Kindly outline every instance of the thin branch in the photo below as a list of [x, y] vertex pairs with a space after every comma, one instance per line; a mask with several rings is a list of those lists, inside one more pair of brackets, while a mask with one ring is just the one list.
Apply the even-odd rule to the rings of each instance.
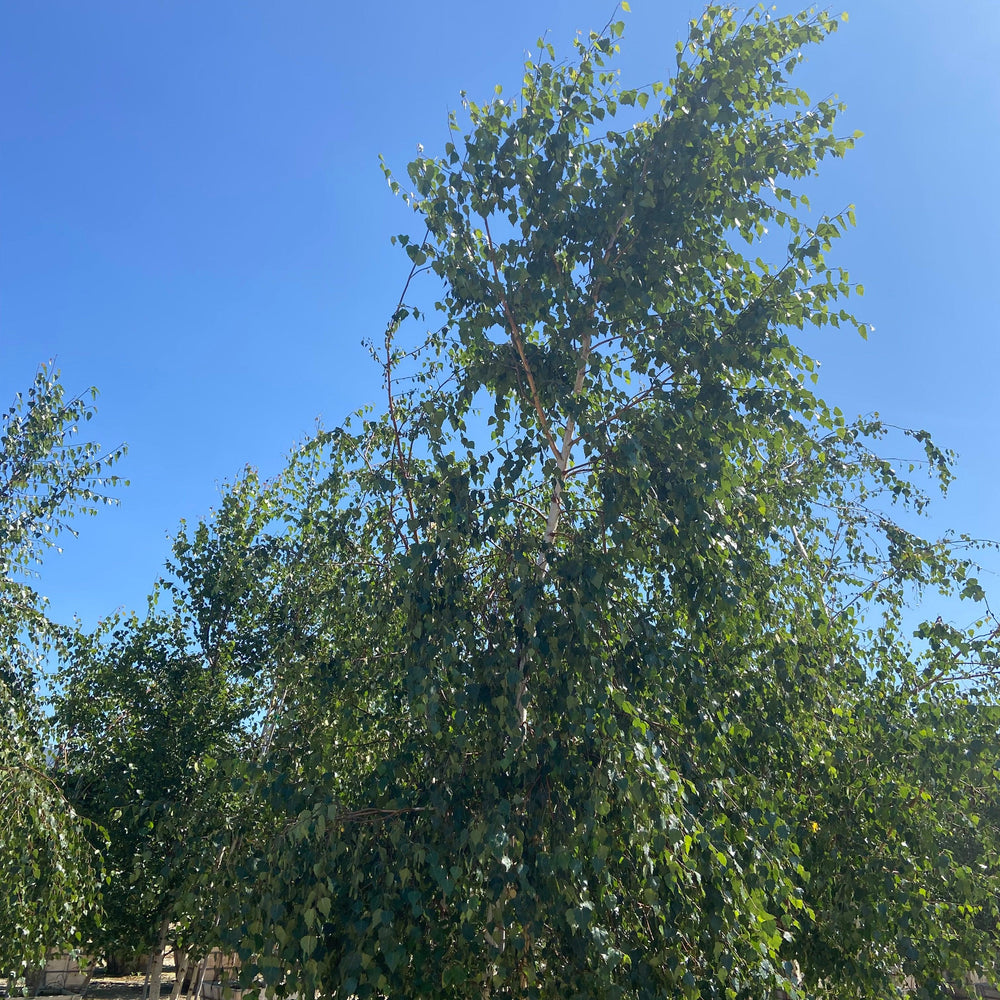
[[[416, 524], [416, 516], [412, 498], [408, 489], [409, 479], [407, 472], [407, 461], [403, 452], [400, 429], [392, 386], [392, 368], [394, 363], [392, 355], [392, 344], [394, 335], [399, 325], [399, 315], [404, 303], [408, 289], [414, 277], [421, 268], [414, 262], [404, 285], [396, 307], [385, 330], [385, 360], [386, 386], [389, 416], [393, 429], [395, 448], [399, 471], [411, 518], [411, 523]], [[420, 245], [420, 251], [425, 246], [430, 229], [428, 225]], [[408, 545], [404, 538], [404, 545], [408, 550]]]
[[482, 216], [489, 249], [490, 261], [494, 274], [497, 290], [509, 328], [512, 340], [520, 358], [528, 383], [533, 405], [550, 448], [557, 461], [560, 457], [560, 451], [551, 432], [549, 422], [540, 401], [532, 369], [524, 351], [522, 335], [519, 326], [512, 313], [506, 296], [496, 261], [496, 256], [487, 218]]

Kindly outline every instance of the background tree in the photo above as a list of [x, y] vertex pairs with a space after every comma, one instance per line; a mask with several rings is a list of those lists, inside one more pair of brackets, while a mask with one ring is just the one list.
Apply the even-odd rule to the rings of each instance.
[[85, 919], [99, 911], [99, 868], [86, 834], [102, 836], [75, 813], [50, 775], [52, 744], [48, 737], [48, 721], [38, 702], [39, 661], [65, 647], [73, 630], [49, 621], [43, 600], [28, 581], [58, 537], [75, 515], [95, 513], [98, 505], [115, 502], [108, 493], [122, 482], [107, 472], [123, 455], [122, 447], [105, 454], [97, 444], [75, 439], [80, 424], [93, 418], [93, 389], [84, 397], [67, 399], [57, 373], [42, 365], [30, 389], [3, 414], [0, 444], [0, 755], [0, 885], [0, 970], [15, 976], [40, 963], [50, 948], [79, 948]]
[[323, 568], [319, 539], [300, 508], [303, 483], [315, 462], [304, 456], [273, 482], [262, 482], [252, 469], [224, 490], [218, 510], [193, 527], [183, 525], [173, 544], [173, 558], [150, 600], [148, 614], [110, 618], [91, 636], [79, 640], [71, 654], [55, 709], [66, 742], [61, 777], [74, 807], [110, 834], [102, 853], [108, 878], [105, 921], [96, 938], [103, 953], [153, 955], [150, 995], [158, 997], [164, 950], [170, 943], [195, 962], [219, 942], [217, 896], [224, 891], [222, 861], [240, 846], [232, 831], [257, 821], [252, 785], [230, 780], [246, 760], [257, 760], [270, 743], [275, 726], [289, 702], [303, 664], [324, 648], [324, 622], [332, 607], [322, 599]]

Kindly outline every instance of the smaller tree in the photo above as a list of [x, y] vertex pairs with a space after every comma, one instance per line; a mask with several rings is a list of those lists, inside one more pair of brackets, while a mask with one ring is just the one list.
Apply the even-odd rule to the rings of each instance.
[[98, 938], [105, 952], [154, 953], [150, 995], [158, 996], [162, 954], [169, 940], [196, 960], [218, 944], [218, 900], [224, 862], [242, 843], [234, 829], [249, 829], [256, 783], [246, 780], [244, 762], [261, 758], [307, 657], [322, 655], [327, 607], [321, 600], [323, 520], [302, 503], [314, 467], [307, 452], [276, 481], [263, 483], [252, 469], [224, 490], [219, 508], [195, 526], [183, 525], [174, 542], [172, 559], [151, 597], [147, 614], [108, 619], [95, 634], [77, 642], [64, 676], [56, 713], [65, 735], [64, 783], [73, 806], [110, 834], [108, 843], [94, 842], [103, 852], [108, 879], [105, 924]]
[[0, 969], [17, 976], [42, 961], [47, 949], [80, 946], [84, 919], [98, 911], [98, 865], [88, 834], [99, 841], [101, 834], [74, 811], [51, 776], [49, 730], [37, 696], [39, 665], [45, 656], [66, 648], [74, 630], [51, 622], [46, 612], [45, 601], [28, 582], [63, 529], [74, 533], [70, 523], [76, 515], [95, 513], [99, 505], [116, 503], [109, 492], [124, 482], [107, 471], [124, 455], [123, 446], [106, 453], [95, 443], [76, 439], [79, 426], [93, 417], [96, 390], [68, 400], [56, 372], [42, 365], [28, 393], [19, 395], [3, 416], [0, 443], [0, 886]]

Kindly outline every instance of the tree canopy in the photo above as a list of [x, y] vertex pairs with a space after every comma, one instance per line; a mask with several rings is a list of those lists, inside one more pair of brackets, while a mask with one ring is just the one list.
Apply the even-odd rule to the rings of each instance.
[[[672, 80], [629, 90], [613, 68], [623, 23], [581, 39], [567, 61], [542, 41], [516, 96], [466, 102], [441, 155], [411, 162], [407, 185], [386, 174], [419, 218], [419, 237], [398, 236], [413, 268], [382, 341], [375, 345], [387, 402], [306, 443], [276, 484], [234, 483], [217, 515], [178, 540], [170, 614], [129, 622], [76, 662], [75, 691], [127, 661], [143, 682], [166, 689], [178, 669], [195, 692], [218, 682], [208, 715], [191, 702], [176, 717], [210, 740], [175, 759], [179, 784], [219, 806], [195, 836], [180, 805], [163, 832], [212, 844], [193, 867], [204, 944], [220, 944], [239, 955], [243, 975], [278, 995], [555, 998], [770, 997], [776, 989], [842, 997], [886, 997], [910, 984], [932, 996], [972, 969], [997, 972], [997, 631], [963, 536], [925, 540], [918, 524], [932, 491], [951, 482], [951, 458], [923, 431], [895, 431], [875, 415], [851, 421], [816, 395], [817, 372], [802, 331], [841, 326], [868, 333], [845, 305], [861, 288], [829, 257], [854, 212], [813, 218], [801, 187], [823, 160], [847, 154], [857, 137], [836, 134], [837, 100], [811, 101], [790, 79], [804, 52], [839, 26], [824, 12], [779, 17], [712, 4], [678, 47]], [[104, 710], [80, 715], [73, 752], [114, 758], [117, 734]], [[920, 614], [926, 593], [974, 603], [971, 627]], [[434, 310], [414, 298], [421, 277], [433, 284]], [[248, 700], [226, 705], [224, 690], [244, 691]]]
[[816, 368], [798, 331], [844, 325], [868, 333], [843, 304], [859, 287], [828, 256], [854, 211], [812, 219], [800, 183], [855, 142], [835, 132], [838, 101], [813, 102], [789, 80], [804, 50], [838, 28], [825, 12], [783, 17], [713, 5], [693, 23], [670, 82], [628, 90], [613, 69], [622, 22], [581, 40], [567, 62], [542, 41], [516, 97], [466, 102], [441, 157], [421, 156], [407, 168], [412, 192], [386, 172], [420, 219], [423, 237], [398, 237], [414, 268], [440, 281], [436, 329], [406, 341], [403, 321], [426, 318], [405, 291], [379, 346], [387, 406], [313, 442], [328, 468], [291, 521], [323, 526], [330, 567], [313, 598], [338, 608], [322, 648], [284, 711], [266, 758], [246, 768], [262, 807], [227, 861], [231, 891], [221, 903], [230, 946], [270, 988], [335, 996], [765, 997], [777, 989], [882, 997], [911, 980], [930, 994], [972, 968], [993, 969], [996, 953], [997, 856], [991, 814], [997, 788], [996, 624], [982, 603], [970, 628], [914, 620], [924, 591], [981, 601], [965, 539], [924, 540], [914, 526], [929, 497], [912, 477], [921, 468], [944, 490], [952, 461], [922, 430], [901, 434], [914, 460], [903, 467], [878, 453], [891, 430], [875, 416], [851, 422], [815, 394]]

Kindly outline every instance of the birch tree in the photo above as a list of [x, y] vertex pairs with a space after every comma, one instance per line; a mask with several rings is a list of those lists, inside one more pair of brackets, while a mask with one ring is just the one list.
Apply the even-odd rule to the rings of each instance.
[[43, 655], [57, 655], [68, 643], [72, 630], [49, 620], [45, 601], [30, 584], [47, 551], [58, 546], [60, 533], [70, 530], [74, 516], [94, 514], [100, 505], [116, 502], [110, 493], [123, 482], [108, 470], [122, 457], [123, 448], [104, 453], [96, 443], [76, 438], [81, 424], [93, 418], [95, 389], [83, 397], [68, 398], [56, 372], [42, 365], [29, 389], [3, 414], [0, 442], [0, 885], [0, 972], [17, 976], [42, 963], [49, 949], [82, 947], [87, 921], [100, 911], [99, 861], [87, 836], [102, 837], [73, 810], [51, 773], [53, 747], [37, 690]]
[[[622, 23], [581, 40], [567, 62], [542, 42], [515, 97], [465, 103], [442, 155], [411, 162], [407, 198], [423, 235], [400, 238], [417, 277], [427, 272], [441, 284], [430, 335], [408, 341], [404, 321], [429, 322], [408, 284], [379, 347], [387, 404], [315, 443], [327, 453], [326, 511], [336, 607], [327, 656], [314, 662], [254, 779], [264, 820], [232, 862], [223, 926], [245, 972], [275, 991], [346, 997], [771, 997], [775, 989], [860, 997], [891, 996], [911, 974], [928, 995], [945, 993], [949, 977], [996, 966], [997, 839], [986, 816], [997, 793], [996, 629], [962, 537], [926, 540], [912, 529], [929, 493], [951, 480], [951, 459], [921, 430], [892, 442], [913, 458], [909, 474], [878, 454], [892, 431], [875, 418], [850, 421], [819, 397], [805, 332], [841, 326], [868, 335], [845, 301], [862, 290], [830, 256], [854, 213], [812, 216], [801, 183], [856, 141], [836, 133], [837, 100], [811, 101], [790, 79], [806, 48], [832, 34], [840, 22], [823, 12], [781, 17], [712, 5], [692, 25], [670, 81], [630, 90], [613, 70]], [[912, 630], [926, 592], [975, 603], [971, 629], [932, 618]]]

